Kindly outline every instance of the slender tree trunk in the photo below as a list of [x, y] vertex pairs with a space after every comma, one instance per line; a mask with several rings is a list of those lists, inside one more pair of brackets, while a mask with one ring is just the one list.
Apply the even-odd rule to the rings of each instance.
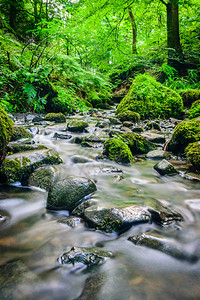
[[12, 0], [11, 2], [10, 0], [9, 15], [9, 24], [11, 28], [15, 30], [16, 26], [17, 10], [17, 0]]
[[167, 9], [167, 36], [168, 56], [168, 64], [175, 67], [180, 64], [183, 59], [182, 48], [181, 48], [179, 32], [179, 17], [178, 6], [178, 2], [174, 0], [169, 0], [167, 4], [166, 3]]
[[133, 55], [135, 53], [137, 53], [136, 43], [137, 41], [137, 29], [134, 16], [132, 11], [131, 7], [128, 7], [129, 18], [130, 18], [132, 29], [132, 51]]

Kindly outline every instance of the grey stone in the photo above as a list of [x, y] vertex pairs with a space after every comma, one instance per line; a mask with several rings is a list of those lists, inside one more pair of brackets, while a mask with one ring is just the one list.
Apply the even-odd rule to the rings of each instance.
[[88, 158], [88, 157], [77, 155], [73, 155], [75, 156], [71, 157], [71, 161], [76, 164], [79, 163], [90, 163], [95, 161], [91, 159]]
[[114, 208], [98, 210], [90, 208], [85, 210], [84, 212], [84, 216], [89, 226], [93, 227], [102, 231], [109, 232], [122, 232], [130, 228], [132, 225], [142, 223], [149, 222], [151, 217], [151, 216], [147, 209], [142, 207], [136, 206], [129, 206], [131, 207], [119, 208]]
[[155, 150], [148, 152], [146, 155], [146, 157], [150, 159], [154, 159], [157, 160], [170, 158], [171, 156], [168, 152], [161, 150]]
[[161, 134], [154, 133], [148, 132], [144, 132], [140, 134], [142, 135], [141, 136], [148, 140], [149, 141], [155, 143], [161, 143], [161, 144], [165, 143], [165, 139], [166, 140], [164, 136]]
[[65, 253], [58, 258], [58, 263], [63, 265], [64, 264], [74, 265], [79, 264], [77, 265], [82, 265], [83, 268], [88, 267], [86, 268], [90, 268], [96, 265], [98, 265], [104, 262], [107, 258], [111, 258], [114, 257], [113, 253], [111, 252], [105, 251], [100, 248], [94, 247], [90, 248], [80, 247], [72, 247], [71, 250]]
[[149, 232], [145, 233], [131, 237], [128, 238], [128, 240], [139, 246], [143, 246], [160, 251], [175, 258], [180, 260], [184, 260], [192, 263], [196, 262], [199, 258], [198, 256], [183, 249], [183, 246], [172, 240], [168, 238], [163, 238], [161, 235]]
[[154, 167], [155, 170], [161, 175], [176, 175], [178, 172], [177, 171], [172, 164], [167, 161], [168, 160], [163, 159], [162, 161], [157, 163]]
[[62, 161], [59, 155], [55, 150], [51, 149], [41, 149], [43, 150], [38, 150], [22, 152], [7, 156], [5, 160], [4, 160], [0, 169], [0, 176], [3, 182], [10, 184], [18, 181], [27, 183], [26, 182], [31, 173], [39, 167], [41, 166], [53, 164], [58, 164], [62, 162]]
[[51, 187], [48, 194], [47, 203], [47, 207], [48, 209], [59, 210], [65, 210], [72, 211], [76, 207], [82, 202], [84, 201], [84, 197], [85, 197], [96, 191], [96, 186], [93, 181], [87, 178], [81, 177], [69, 177], [63, 180], [59, 181], [58, 181]]

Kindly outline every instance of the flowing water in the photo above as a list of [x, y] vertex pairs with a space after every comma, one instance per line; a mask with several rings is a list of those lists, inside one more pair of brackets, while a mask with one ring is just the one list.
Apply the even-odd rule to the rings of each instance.
[[[177, 227], [171, 226], [163, 227], [153, 224], [142, 224], [135, 226], [119, 236], [89, 229], [82, 224], [72, 228], [56, 221], [69, 215], [67, 211], [53, 212], [46, 211], [47, 192], [38, 188], [21, 186], [17, 183], [11, 187], [0, 186], [0, 213], [7, 216], [7, 221], [1, 226], [0, 237], [0, 289], [0, 299], [35, 299], [46, 300], [50, 299], [69, 300], [73, 299], [124, 300], [191, 299], [200, 299], [200, 288], [199, 284], [200, 262], [193, 263], [179, 260], [159, 251], [135, 245], [126, 239], [131, 236], [145, 232], [155, 230], [163, 235], [180, 244], [183, 249], [192, 253], [200, 249], [200, 215], [198, 209], [189, 209], [186, 200], [200, 201], [200, 183], [183, 179], [178, 175], [171, 177], [160, 177], [153, 168], [156, 161], [141, 159], [131, 166], [121, 165], [108, 160], [96, 160], [97, 155], [101, 154], [103, 148], [86, 148], [67, 140], [53, 138], [55, 132], [61, 132], [66, 129], [66, 124], [59, 124], [40, 128], [39, 133], [34, 136], [35, 142], [45, 145], [58, 151], [64, 163], [58, 166], [60, 180], [70, 175], [82, 176], [95, 180], [97, 187], [97, 191], [92, 197], [99, 207], [116, 207], [132, 205], [144, 205], [157, 199], [175, 209], [183, 215], [184, 219]], [[98, 246], [113, 252], [116, 256], [92, 271], [80, 271], [68, 266], [58, 264], [57, 258], [73, 246], [87, 247]], [[71, 158], [75, 155], [80, 155], [92, 159], [86, 163], [73, 163]], [[97, 119], [83, 116], [90, 122], [90, 133], [94, 132]], [[123, 173], [111, 173], [107, 171], [111, 166], [120, 169]], [[83, 134], [73, 134], [73, 136], [87, 136]], [[98, 135], [103, 135], [104, 131], [98, 131]]]

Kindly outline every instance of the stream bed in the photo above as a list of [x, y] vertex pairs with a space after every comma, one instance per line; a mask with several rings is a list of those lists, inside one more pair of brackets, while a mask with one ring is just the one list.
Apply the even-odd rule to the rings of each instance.
[[[99, 300], [139, 300], [200, 299], [200, 264], [199, 259], [193, 262], [177, 258], [157, 250], [133, 244], [128, 238], [142, 233], [154, 231], [176, 243], [185, 251], [192, 253], [200, 252], [200, 183], [182, 178], [180, 175], [170, 176], [160, 176], [154, 169], [155, 161], [141, 157], [132, 165], [122, 165], [106, 159], [96, 159], [103, 151], [101, 143], [95, 148], [83, 147], [79, 144], [73, 143], [73, 137], [87, 136], [89, 133], [72, 133], [72, 139], [60, 139], [54, 137], [55, 132], [66, 133], [66, 123], [64, 124], [52, 124], [45, 126], [35, 126], [40, 130], [33, 137], [35, 142], [56, 150], [61, 156], [63, 163], [57, 166], [60, 181], [69, 176], [79, 176], [89, 178], [95, 182], [97, 189], [92, 198], [99, 208], [123, 207], [133, 205], [143, 205], [158, 200], [180, 213], [183, 217], [183, 221], [176, 225], [162, 226], [152, 223], [146, 223], [133, 226], [127, 231], [119, 235], [115, 233], [106, 233], [86, 227], [83, 222], [73, 228], [57, 221], [69, 216], [69, 211], [50, 211], [46, 210], [47, 191], [34, 187], [23, 186], [19, 183], [8, 186], [0, 185], [0, 212], [7, 216], [7, 221], [0, 226], [0, 299], [49, 300], [53, 299], [64, 300], [82, 299]], [[112, 251], [114, 256], [92, 270], [77, 268], [73, 266], [58, 264], [58, 258], [73, 246], [80, 247], [90, 247], [97, 246], [107, 251]], [[88, 121], [90, 134], [99, 131], [99, 136], [103, 135], [106, 130], [95, 127], [98, 120], [94, 117], [77, 115], [69, 118], [71, 120], [79, 118]], [[71, 158], [79, 156], [89, 159], [87, 163], [78, 163]], [[117, 172], [109, 172], [113, 169]]]

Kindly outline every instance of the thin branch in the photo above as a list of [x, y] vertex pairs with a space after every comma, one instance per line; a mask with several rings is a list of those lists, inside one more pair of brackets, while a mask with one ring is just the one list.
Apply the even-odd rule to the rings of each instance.
[[159, 0], [166, 6], [167, 6], [167, 3], [163, 0]]

